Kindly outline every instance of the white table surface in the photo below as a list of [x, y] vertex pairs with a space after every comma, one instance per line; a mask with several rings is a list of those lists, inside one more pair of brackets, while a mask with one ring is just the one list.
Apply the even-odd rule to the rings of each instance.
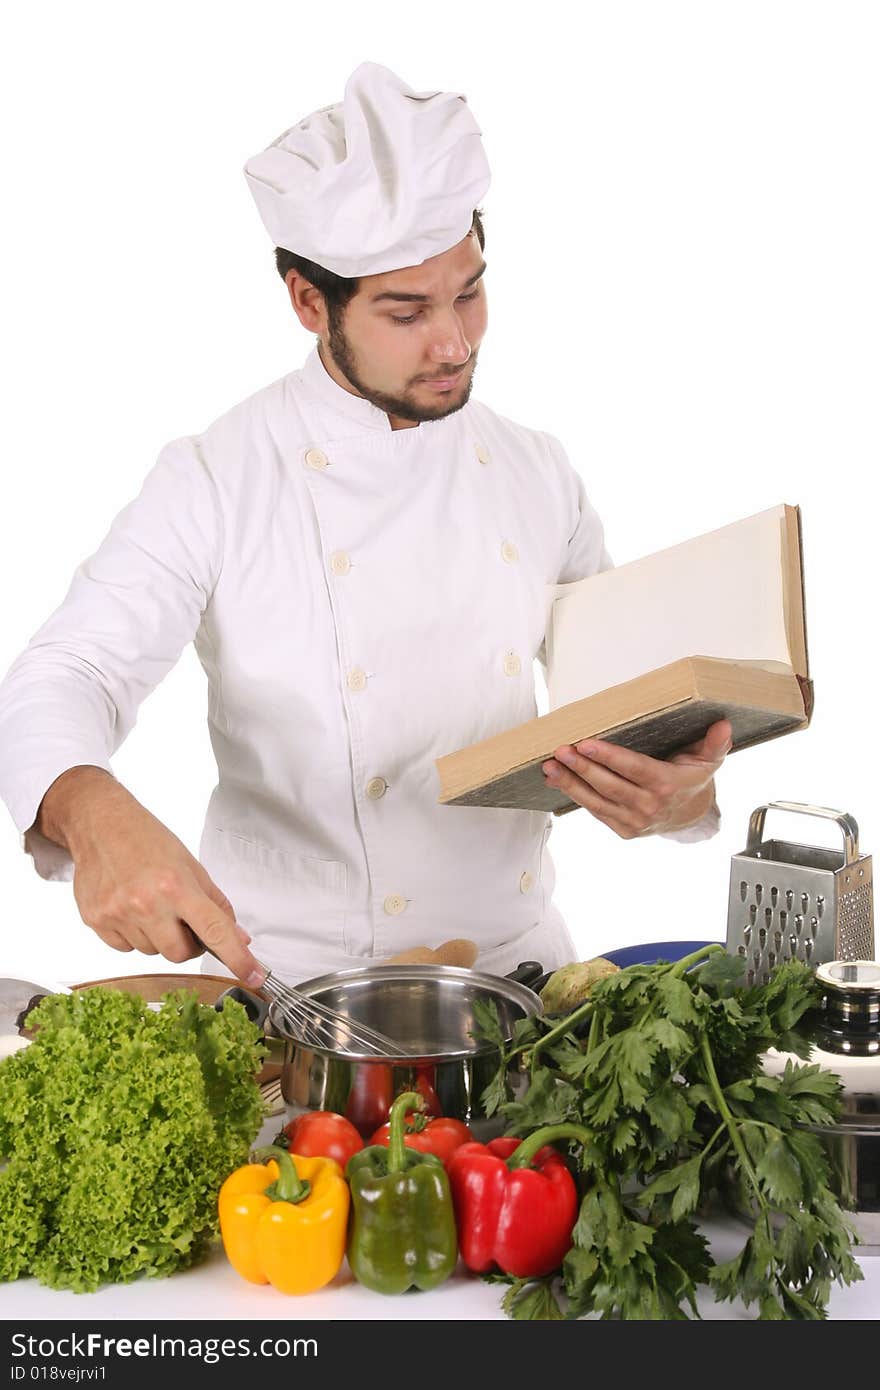
[[[109, 1285], [94, 1293], [82, 1294], [46, 1288], [31, 1278], [0, 1284], [0, 1314], [5, 1321], [21, 1323], [56, 1320], [77, 1322], [207, 1320], [213, 1321], [262, 1320], [506, 1320], [500, 1306], [505, 1286], [488, 1284], [459, 1265], [451, 1279], [430, 1292], [412, 1291], [402, 1296], [383, 1296], [356, 1283], [345, 1262], [333, 1283], [311, 1295], [287, 1296], [269, 1286], [249, 1284], [231, 1268], [219, 1243], [200, 1266], [160, 1279], [140, 1279], [128, 1284]], [[856, 1252], [865, 1280], [845, 1288], [834, 1287], [827, 1307], [831, 1319], [863, 1320], [880, 1318], [880, 1257], [862, 1257]], [[731, 1258], [748, 1238], [748, 1226], [731, 1219], [706, 1224], [703, 1228], [718, 1262]], [[710, 1290], [702, 1290], [697, 1301], [701, 1317], [707, 1320], [753, 1319], [757, 1310], [746, 1310], [741, 1303], [715, 1303]], [[284, 1114], [268, 1119], [256, 1143], [270, 1143], [287, 1118]]]

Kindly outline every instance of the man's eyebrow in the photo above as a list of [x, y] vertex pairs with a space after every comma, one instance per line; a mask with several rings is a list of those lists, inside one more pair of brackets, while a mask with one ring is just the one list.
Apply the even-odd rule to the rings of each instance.
[[[371, 303], [389, 300], [403, 302], [412, 302], [425, 303], [430, 302], [430, 296], [422, 294], [398, 292], [392, 290], [379, 293], [371, 298]], [[464, 283], [461, 289], [467, 289], [478, 281], [486, 271], [487, 266], [484, 261], [479, 270]]]

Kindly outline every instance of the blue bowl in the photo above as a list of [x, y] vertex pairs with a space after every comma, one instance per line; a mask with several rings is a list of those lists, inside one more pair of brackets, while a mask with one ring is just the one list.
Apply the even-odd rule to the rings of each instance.
[[650, 942], [600, 953], [602, 957], [622, 968], [638, 964], [654, 964], [659, 961], [674, 962], [708, 945], [724, 943], [702, 940], [695, 941], [672, 941]]

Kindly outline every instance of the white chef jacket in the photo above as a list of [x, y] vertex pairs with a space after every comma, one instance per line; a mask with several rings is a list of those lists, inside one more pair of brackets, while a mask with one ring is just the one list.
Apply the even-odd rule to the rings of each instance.
[[[110, 758], [133, 727], [139, 705], [193, 640], [208, 681], [208, 721], [218, 772], [200, 844], [199, 859], [230, 900], [262, 963], [293, 981], [364, 963], [412, 947], [464, 936], [479, 944], [478, 967], [502, 974], [528, 958], [553, 968], [578, 954], [552, 899], [554, 873], [546, 846], [553, 818], [542, 812], [440, 805], [435, 758], [528, 720], [536, 714], [533, 660], [543, 652], [546, 585], [579, 579], [611, 566], [600, 521], [556, 438], [505, 419], [475, 400], [443, 419], [394, 431], [384, 412], [335, 384], [315, 348], [304, 365], [241, 402], [200, 433], [166, 444], [137, 498], [121, 512], [97, 552], [78, 569], [65, 601], [33, 638], [0, 687], [0, 791], [43, 878], [71, 878], [68, 854], [31, 829], [44, 792], [65, 769], [84, 763], [111, 770]], [[673, 839], [701, 839], [718, 829], [715, 813]]]

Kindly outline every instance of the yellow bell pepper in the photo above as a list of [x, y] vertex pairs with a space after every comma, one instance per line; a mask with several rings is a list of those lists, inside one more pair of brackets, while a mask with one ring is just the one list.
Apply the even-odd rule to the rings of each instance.
[[305, 1294], [321, 1288], [334, 1278], [344, 1258], [350, 1196], [340, 1165], [332, 1158], [294, 1156], [283, 1150], [270, 1149], [276, 1156], [264, 1164], [250, 1163], [232, 1173], [221, 1186], [218, 1199], [221, 1236], [228, 1260], [241, 1276], [253, 1283], [269, 1283], [286, 1294]]

